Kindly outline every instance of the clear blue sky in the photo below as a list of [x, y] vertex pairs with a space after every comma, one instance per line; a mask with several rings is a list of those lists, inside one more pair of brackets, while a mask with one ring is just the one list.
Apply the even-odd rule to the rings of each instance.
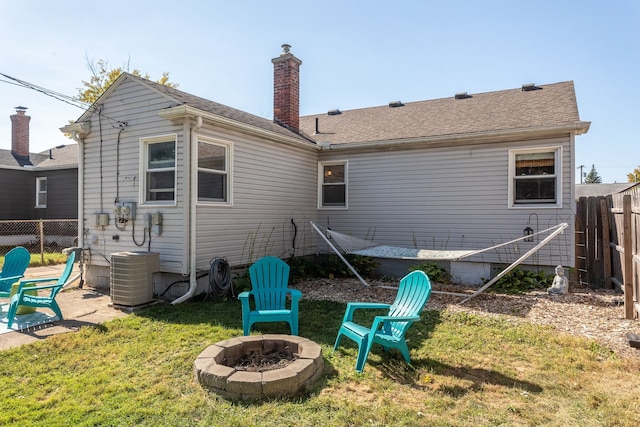
[[[240, 0], [228, 1], [127, 1], [85, 2], [62, 0], [0, 0], [0, 73], [73, 97], [90, 76], [86, 59], [106, 59], [113, 68], [129, 63], [130, 70], [138, 69], [157, 80], [165, 70], [181, 90], [267, 118], [272, 118], [273, 66], [270, 59], [279, 55], [283, 42], [292, 45], [292, 52], [303, 61], [301, 72], [301, 115], [315, 114], [337, 108], [344, 110], [381, 105], [396, 100], [407, 102], [448, 97], [460, 92], [475, 93], [517, 88], [526, 83], [544, 84], [574, 80], [581, 119], [592, 123], [588, 134], [576, 137], [576, 166], [583, 165], [586, 173], [594, 166], [604, 182], [627, 182], [626, 175], [640, 165], [637, 124], [639, 120], [637, 85], [640, 74], [640, 0], [556, 0], [378, 1], [325, 0], [321, 1]], [[0, 75], [0, 148], [11, 149], [11, 116], [18, 105], [29, 107], [32, 153], [70, 142], [57, 129], [82, 114], [82, 110], [32, 90], [10, 84]]]

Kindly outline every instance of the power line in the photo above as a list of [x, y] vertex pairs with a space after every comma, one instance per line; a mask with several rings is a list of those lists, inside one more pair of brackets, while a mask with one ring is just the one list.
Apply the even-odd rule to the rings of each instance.
[[81, 101], [74, 97], [63, 94], [22, 80], [2, 73], [0, 75], [12, 81], [0, 79], [0, 82], [11, 84], [33, 90], [78, 108], [84, 111], [90, 111], [93, 113], [97, 113], [111, 122], [113, 128], [121, 128], [126, 125], [126, 123], [116, 119], [103, 115], [100, 109], [96, 108], [95, 104], [92, 104]]
[[1, 72], [0, 75], [12, 81], [0, 80], [6, 83], [12, 84], [36, 91], [73, 106], [85, 110], [91, 105], [80, 101], [75, 98], [37, 85], [33, 84], [11, 76], [7, 75]]

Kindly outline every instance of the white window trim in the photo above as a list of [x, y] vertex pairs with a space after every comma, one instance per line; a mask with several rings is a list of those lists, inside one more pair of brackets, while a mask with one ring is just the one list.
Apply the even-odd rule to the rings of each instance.
[[224, 147], [226, 151], [225, 162], [225, 167], [227, 179], [227, 201], [219, 201], [199, 200], [198, 193], [198, 173], [200, 169], [196, 167], [195, 180], [195, 199], [197, 205], [208, 206], [222, 206], [226, 207], [233, 206], [233, 163], [232, 159], [233, 153], [233, 144], [229, 142], [209, 137], [205, 137], [197, 135], [195, 139], [196, 141], [193, 156], [193, 164], [198, 165], [198, 146], [200, 142], [202, 142]]
[[[44, 191], [41, 190], [41, 183], [43, 182], [47, 183], [47, 177], [36, 177], [36, 193], [35, 208], [46, 208], [47, 206], [47, 201], [46, 203], [48, 188]], [[44, 194], [45, 198], [45, 203], [43, 204], [39, 204], [40, 197], [38, 197], [42, 194]]]
[[[321, 210], [347, 210], [349, 198], [348, 195], [348, 174], [349, 166], [347, 160], [336, 160], [334, 161], [324, 161], [318, 162], [318, 178], [317, 201], [317, 208]], [[323, 203], [324, 167], [332, 165], [344, 165], [344, 175], [345, 197], [345, 206], [324, 206]]]
[[[563, 175], [563, 153], [562, 146], [547, 146], [543, 147], [535, 147], [509, 150], [508, 181], [508, 209], [529, 209], [533, 208], [540, 209], [556, 209], [562, 207], [563, 197], [562, 191]], [[548, 152], [552, 150], [555, 154], [555, 160], [556, 172], [555, 176], [556, 180], [556, 203], [537, 203], [515, 204], [515, 162], [516, 154], [546, 152]]]
[[[139, 146], [140, 152], [140, 160], [139, 171], [141, 184], [139, 187], [139, 199], [142, 206], [177, 206], [178, 190], [177, 184], [178, 176], [178, 154], [177, 134], [166, 134], [157, 136], [140, 138], [140, 142]], [[175, 163], [173, 168], [174, 172], [174, 200], [170, 201], [150, 201], [146, 200], [147, 177], [148, 149], [147, 150], [148, 145], [155, 143], [169, 142], [173, 141], [175, 145]], [[168, 171], [170, 168], [166, 168]]]

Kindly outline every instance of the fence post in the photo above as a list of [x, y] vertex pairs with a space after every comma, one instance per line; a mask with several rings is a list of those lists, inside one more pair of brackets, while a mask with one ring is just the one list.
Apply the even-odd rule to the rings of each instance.
[[586, 245], [586, 222], [587, 218], [586, 211], [586, 205], [587, 201], [586, 197], [579, 198], [576, 210], [575, 231], [575, 256], [576, 276], [575, 280], [581, 285], [586, 284], [588, 280], [587, 277], [588, 269]]
[[600, 199], [600, 204], [602, 220], [602, 239], [603, 261], [603, 269], [605, 285], [605, 289], [612, 289], [613, 285], [611, 279], [612, 275], [610, 237], [609, 211], [608, 206], [607, 199], [604, 198]]
[[597, 209], [599, 205], [596, 197], [589, 197], [587, 200], [587, 225], [586, 229], [587, 269], [587, 283], [589, 287], [593, 289], [598, 287], [598, 269], [599, 265], [598, 252], [598, 246], [597, 242], [598, 238], [598, 220]]
[[44, 224], [42, 218], [39, 222], [39, 233], [40, 247], [41, 261], [41, 265], [44, 265]]
[[632, 281], [633, 279], [633, 250], [632, 246], [631, 201], [631, 195], [623, 195], [623, 254], [624, 258], [623, 267], [624, 299], [625, 315], [625, 319], [634, 319], [634, 301]]

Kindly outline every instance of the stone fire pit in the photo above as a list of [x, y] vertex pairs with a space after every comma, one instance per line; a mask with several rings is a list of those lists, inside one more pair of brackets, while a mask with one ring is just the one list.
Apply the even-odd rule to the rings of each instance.
[[[321, 347], [311, 340], [296, 336], [270, 334], [272, 335], [244, 336], [222, 341], [208, 347], [198, 356], [194, 363], [194, 370], [197, 379], [202, 386], [230, 400], [257, 400], [270, 397], [282, 397], [295, 395], [307, 391], [322, 375], [324, 367]], [[238, 361], [253, 354], [265, 354], [286, 349], [297, 357], [284, 367], [258, 372], [235, 369]]]

